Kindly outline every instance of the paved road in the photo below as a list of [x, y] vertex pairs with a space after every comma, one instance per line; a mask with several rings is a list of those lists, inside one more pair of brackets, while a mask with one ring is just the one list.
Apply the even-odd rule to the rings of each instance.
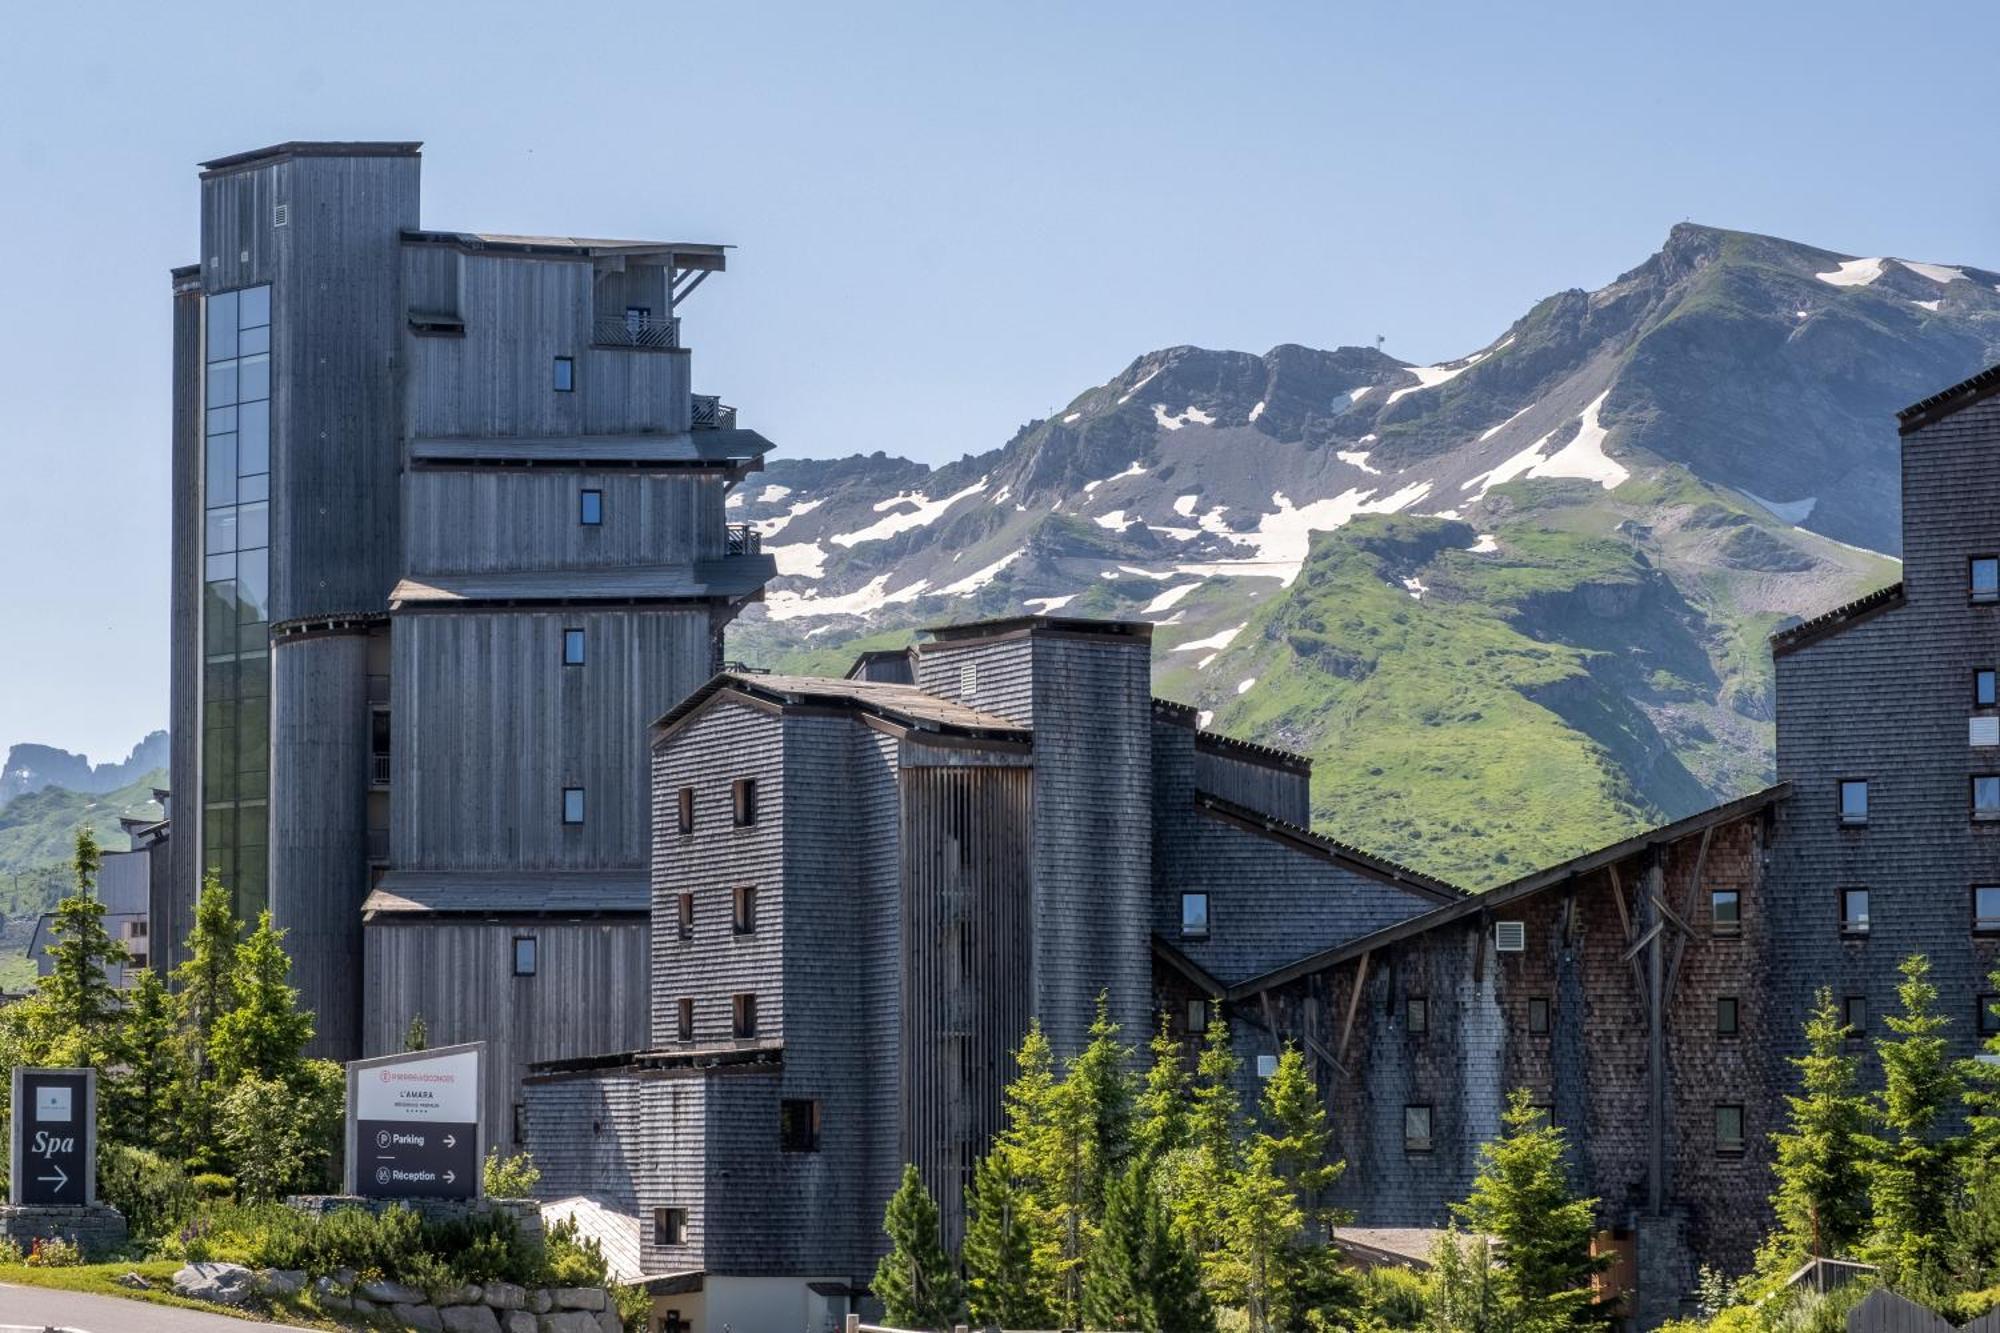
[[0, 1333], [20, 1327], [38, 1333], [51, 1326], [80, 1333], [266, 1333], [311, 1333], [292, 1326], [251, 1322], [222, 1315], [106, 1296], [0, 1283]]

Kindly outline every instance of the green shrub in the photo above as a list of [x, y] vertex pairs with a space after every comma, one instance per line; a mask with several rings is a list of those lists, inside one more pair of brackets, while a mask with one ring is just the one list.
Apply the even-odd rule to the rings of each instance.
[[613, 1306], [627, 1333], [646, 1333], [650, 1326], [652, 1307], [652, 1296], [643, 1286], [620, 1286], [612, 1287]]
[[222, 1173], [204, 1172], [193, 1175], [188, 1182], [196, 1198], [204, 1201], [227, 1200], [233, 1198], [236, 1188], [236, 1183], [233, 1177]]
[[545, 1282], [555, 1286], [602, 1286], [608, 1283], [608, 1266], [599, 1243], [593, 1238], [581, 1236], [574, 1219], [564, 1219], [548, 1229], [546, 1235]]
[[58, 1237], [36, 1239], [25, 1259], [27, 1266], [50, 1268], [79, 1266], [82, 1261], [79, 1247], [74, 1243]]
[[448, 1294], [464, 1284], [457, 1275], [452, 1264], [431, 1253], [420, 1252], [405, 1258], [397, 1275], [398, 1280], [423, 1292], [431, 1302], [438, 1303]]
[[97, 1162], [99, 1200], [117, 1208], [125, 1217], [132, 1236], [140, 1238], [159, 1237], [189, 1214], [195, 1197], [191, 1184], [177, 1165], [149, 1151], [114, 1143], [101, 1146]]
[[0, 1237], [0, 1265], [19, 1265], [23, 1260], [23, 1253], [18, 1243], [7, 1237]]
[[534, 1198], [540, 1182], [540, 1172], [531, 1155], [525, 1152], [512, 1157], [502, 1157], [496, 1147], [488, 1150], [483, 1165], [483, 1190], [489, 1197], [511, 1199]]
[[1425, 1282], [1419, 1274], [1403, 1267], [1379, 1267], [1364, 1271], [1359, 1278], [1360, 1293], [1364, 1309], [1378, 1327], [1394, 1330], [1415, 1330], [1425, 1327], [1429, 1313]]

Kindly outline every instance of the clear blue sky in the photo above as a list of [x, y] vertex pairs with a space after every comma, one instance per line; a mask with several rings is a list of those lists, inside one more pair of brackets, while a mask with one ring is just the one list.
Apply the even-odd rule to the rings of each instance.
[[934, 461], [986, 449], [1151, 348], [1185, 342], [1261, 351], [1285, 340], [1327, 346], [1385, 335], [1392, 355], [1429, 362], [1477, 348], [1542, 294], [1601, 282], [1644, 259], [1681, 218], [1774, 233], [1854, 253], [2000, 266], [1992, 140], [2000, 93], [1983, 60], [2000, 28], [1991, 4], [1233, 4], [1096, 3], [432, 5], [399, 3], [14, 7], [0, 53], [0, 240], [11, 263], [0, 330], [0, 626], [0, 745], [33, 739], [109, 758], [166, 718], [168, 267], [196, 260], [196, 161], [289, 138], [423, 139], [427, 226], [728, 241], [741, 248], [687, 308], [697, 382], [794, 455], [886, 450]]

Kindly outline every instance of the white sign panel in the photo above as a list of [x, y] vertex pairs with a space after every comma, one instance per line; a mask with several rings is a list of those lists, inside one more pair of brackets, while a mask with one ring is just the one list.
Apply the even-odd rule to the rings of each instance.
[[40, 1122], [69, 1123], [73, 1117], [73, 1104], [72, 1089], [66, 1086], [37, 1086], [35, 1100], [35, 1121]]
[[477, 1123], [479, 1096], [479, 1053], [469, 1050], [427, 1059], [419, 1057], [357, 1071], [356, 1104], [352, 1111], [357, 1120]]

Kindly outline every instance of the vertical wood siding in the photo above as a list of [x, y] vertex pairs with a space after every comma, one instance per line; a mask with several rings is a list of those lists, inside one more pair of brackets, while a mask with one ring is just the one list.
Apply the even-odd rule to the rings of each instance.
[[[476, 572], [614, 568], [638, 565], [684, 565], [725, 556], [724, 479], [716, 474], [453, 469], [413, 471], [406, 478], [410, 518], [405, 534], [408, 572], [415, 576]], [[578, 522], [580, 491], [587, 488], [603, 492], [603, 523], [589, 527]]]

